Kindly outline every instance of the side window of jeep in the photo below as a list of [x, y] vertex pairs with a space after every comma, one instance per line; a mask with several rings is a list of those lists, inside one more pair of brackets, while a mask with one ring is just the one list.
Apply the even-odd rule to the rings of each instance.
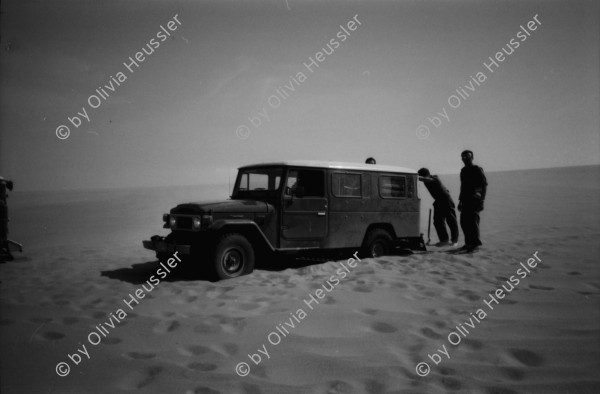
[[407, 198], [407, 184], [405, 176], [379, 176], [379, 193], [382, 198]]
[[324, 172], [320, 170], [290, 170], [287, 179], [285, 191], [285, 196], [293, 196], [298, 187], [302, 187], [304, 197], [325, 197], [324, 188]]
[[339, 197], [356, 197], [360, 198], [362, 194], [361, 191], [361, 174], [345, 173], [332, 173], [332, 192], [334, 196]]

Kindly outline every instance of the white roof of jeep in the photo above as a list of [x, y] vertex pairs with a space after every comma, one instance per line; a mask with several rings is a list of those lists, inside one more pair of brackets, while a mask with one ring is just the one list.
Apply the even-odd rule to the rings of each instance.
[[353, 163], [344, 162], [326, 161], [300, 160], [292, 160], [289, 161], [261, 163], [239, 167], [239, 169], [243, 169], [255, 167], [278, 166], [306, 167], [315, 168], [325, 168], [347, 170], [371, 171], [384, 172], [409, 173], [416, 174], [417, 171], [413, 169], [402, 167], [373, 164]]

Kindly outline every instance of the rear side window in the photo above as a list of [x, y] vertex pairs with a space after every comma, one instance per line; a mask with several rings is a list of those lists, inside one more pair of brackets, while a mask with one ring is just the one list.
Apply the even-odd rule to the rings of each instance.
[[362, 196], [361, 191], [361, 174], [337, 173], [332, 173], [332, 192], [334, 196], [339, 197], [355, 197], [359, 198]]
[[408, 176], [407, 179], [407, 197], [410, 198], [414, 198], [415, 196], [415, 178], [412, 176]]
[[406, 177], [402, 176], [379, 176], [379, 193], [382, 198], [407, 198], [407, 186]]

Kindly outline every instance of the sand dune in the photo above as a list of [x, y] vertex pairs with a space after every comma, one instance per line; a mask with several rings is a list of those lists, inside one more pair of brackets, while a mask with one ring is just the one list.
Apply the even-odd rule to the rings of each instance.
[[[178, 268], [130, 309], [123, 302], [156, 271], [158, 263], [141, 245], [141, 239], [160, 231], [160, 215], [172, 205], [199, 191], [191, 188], [101, 192], [73, 197], [67, 203], [59, 192], [52, 202], [27, 193], [11, 195], [12, 238], [24, 242], [26, 251], [13, 262], [0, 265], [1, 393], [10, 393], [370, 393], [600, 393], [600, 276], [598, 239], [600, 235], [600, 167], [489, 173], [490, 194], [482, 220], [484, 248], [474, 255], [452, 255], [431, 248], [430, 253], [362, 260], [333, 286], [327, 282], [345, 260], [281, 269], [258, 269], [249, 276], [216, 283], [195, 279]], [[456, 197], [458, 181], [456, 176], [443, 177]], [[419, 363], [428, 363], [429, 375], [420, 377], [416, 369]], [[311, 294], [328, 287], [325, 298], [310, 302]], [[510, 288], [514, 287], [495, 303], [496, 289]], [[535, 252], [539, 258], [534, 269], [526, 264]], [[59, 378], [56, 368], [60, 362], [59, 373], [68, 365], [71, 373]], [[424, 218], [429, 201], [423, 196]], [[516, 273], [528, 266], [527, 276]]]

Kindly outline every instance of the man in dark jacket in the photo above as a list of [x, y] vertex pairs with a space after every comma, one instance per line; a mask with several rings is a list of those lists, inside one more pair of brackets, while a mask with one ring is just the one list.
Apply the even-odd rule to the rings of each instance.
[[[455, 210], [455, 205], [446, 187], [442, 184], [437, 175], [431, 175], [427, 168], [421, 168], [418, 172], [419, 180], [423, 182], [434, 200], [434, 225], [440, 241], [434, 246], [444, 246], [449, 245], [456, 246], [458, 239], [459, 233]], [[447, 223], [451, 233], [451, 239], [449, 242], [448, 233], [445, 227]]]
[[0, 178], [0, 261], [9, 261], [13, 260], [9, 247], [8, 234], [8, 223], [7, 194], [7, 190], [11, 191], [13, 187], [13, 183], [9, 180], [5, 180], [1, 175]]
[[12, 191], [13, 187], [13, 182], [5, 179], [0, 175], [0, 262], [12, 261], [13, 257], [11, 253], [10, 246], [14, 246], [18, 251], [22, 252], [22, 245], [8, 239], [8, 209], [6, 200], [8, 196], [7, 191]]
[[466, 150], [461, 153], [461, 157], [464, 164], [460, 174], [461, 186], [458, 209], [461, 211], [460, 222], [465, 238], [465, 244], [461, 249], [471, 252], [475, 251], [482, 243], [480, 239], [480, 233], [479, 229], [480, 217], [479, 213], [484, 209], [484, 202], [488, 184], [484, 172], [482, 168], [473, 164], [474, 153], [470, 150]]

